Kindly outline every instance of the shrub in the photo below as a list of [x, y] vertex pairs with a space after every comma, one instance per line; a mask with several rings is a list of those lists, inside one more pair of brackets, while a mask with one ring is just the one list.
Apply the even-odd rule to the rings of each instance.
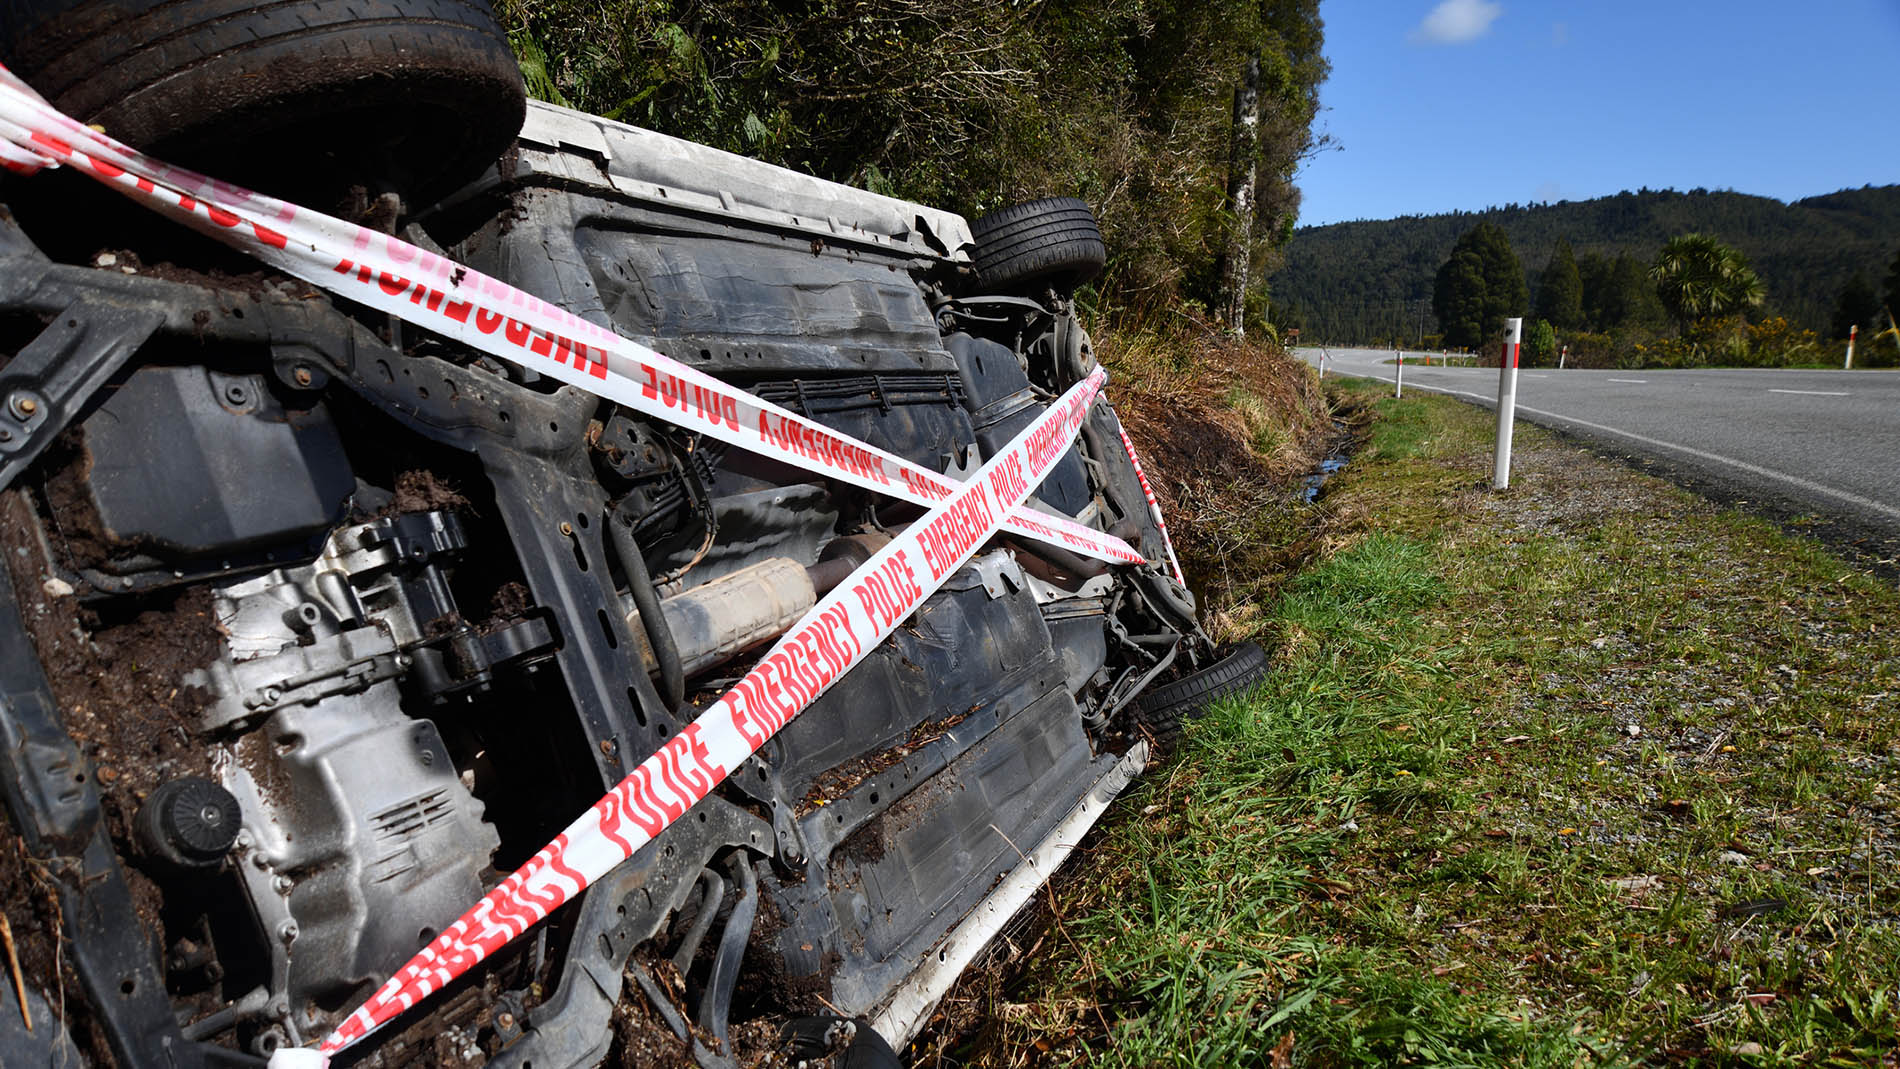
[[1181, 294], [1211, 301], [1225, 242], [1232, 94], [1246, 56], [1263, 58], [1253, 254], [1264, 279], [1298, 211], [1292, 168], [1312, 147], [1318, 85], [1327, 72], [1316, 0], [1259, 5], [1239, 0], [1055, 0], [1030, 5], [1004, 0], [822, 0], [789, 6], [764, 0], [501, 0], [499, 8], [539, 96], [563, 96], [573, 106], [826, 177], [976, 215], [1015, 202], [1052, 194], [1080, 195], [1098, 210], [1112, 257], [1101, 287], [1112, 303], [1153, 313]]
[[1530, 321], [1525, 330], [1520, 351], [1520, 363], [1525, 366], [1554, 366], [1556, 362], [1557, 342], [1554, 329], [1548, 321], [1540, 318]]

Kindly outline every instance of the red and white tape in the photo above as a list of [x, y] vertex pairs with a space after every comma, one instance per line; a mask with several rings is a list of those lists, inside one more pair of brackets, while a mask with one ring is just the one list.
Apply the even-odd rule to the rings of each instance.
[[1099, 367], [961, 484], [757, 398], [502, 283], [399, 240], [150, 159], [65, 116], [0, 66], [0, 166], [23, 174], [67, 163], [169, 216], [224, 241], [295, 277], [662, 420], [824, 475], [931, 508], [810, 610], [741, 681], [401, 969], [316, 1049], [279, 1051], [273, 1066], [318, 1065], [440, 988], [531, 926], [663, 831], [875, 647], [993, 535], [1005, 529], [1111, 561], [1140, 564], [1141, 554], [1113, 536], [1021, 506], [1074, 441], [1107, 374]]
[[1074, 440], [1107, 374], [1100, 369], [1076, 385], [954, 493], [868, 560], [852, 577], [817, 603], [737, 684], [406, 964], [322, 1043], [322, 1052], [336, 1053], [414, 1005], [523, 932], [660, 834], [881, 642], [997, 531], [1009, 510], [1023, 502]]
[[[943, 500], [958, 482], [754, 396], [506, 284], [398, 239], [151, 159], [52, 109], [18, 79], [0, 68], [0, 164], [21, 172], [65, 163], [174, 219], [334, 293], [673, 425], [854, 485], [927, 507]], [[1035, 509], [1019, 509], [1004, 520], [1011, 532], [1114, 563], [1141, 564], [1141, 554], [1119, 538]]]
[[1117, 420], [1117, 429], [1129, 459], [1133, 467], [1161, 537], [1171, 570], [1178, 583], [1185, 587], [1186, 583], [1162, 511], [1149, 483], [1132, 442], [1125, 430]]

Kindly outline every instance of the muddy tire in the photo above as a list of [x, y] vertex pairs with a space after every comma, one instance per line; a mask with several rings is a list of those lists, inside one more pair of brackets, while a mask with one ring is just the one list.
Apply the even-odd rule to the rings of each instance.
[[26, 0], [0, 0], [0, 53], [11, 68], [62, 110], [158, 157], [283, 196], [330, 196], [359, 183], [375, 193], [393, 189], [414, 206], [473, 177], [503, 152], [521, 126], [526, 101], [516, 60], [486, 0]]
[[1245, 691], [1264, 676], [1268, 669], [1267, 657], [1260, 646], [1250, 642], [1239, 645], [1209, 667], [1186, 677], [1155, 688], [1137, 699], [1135, 707], [1137, 719], [1165, 749], [1170, 749], [1179, 738], [1184, 720], [1199, 718], [1217, 700]]
[[995, 292], [1022, 291], [1044, 286], [1067, 291], [1094, 278], [1106, 264], [1106, 251], [1100, 229], [1087, 203], [1075, 198], [1061, 197], [1038, 200], [1006, 208], [979, 218], [971, 224], [976, 243], [975, 259], [981, 286]]

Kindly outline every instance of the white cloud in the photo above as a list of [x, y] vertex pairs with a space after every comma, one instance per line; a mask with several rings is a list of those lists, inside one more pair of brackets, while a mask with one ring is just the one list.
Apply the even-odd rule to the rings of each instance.
[[1503, 11], [1502, 5], [1492, 0], [1442, 0], [1409, 35], [1414, 43], [1435, 44], [1458, 44], [1471, 41], [1485, 34]]

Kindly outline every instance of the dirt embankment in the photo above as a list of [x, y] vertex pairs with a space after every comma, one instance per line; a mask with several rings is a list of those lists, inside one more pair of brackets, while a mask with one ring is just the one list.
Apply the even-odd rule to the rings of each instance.
[[1311, 470], [1326, 450], [1332, 417], [1321, 386], [1306, 364], [1265, 343], [1237, 341], [1210, 330], [1162, 337], [1109, 330], [1098, 341], [1101, 360], [1112, 372], [1111, 394], [1120, 417], [1142, 454], [1143, 464], [1177, 539], [1193, 539], [1194, 518], [1225, 494], [1251, 491], [1253, 483], [1285, 484]]
[[1106, 329], [1097, 340], [1098, 353], [1112, 375], [1110, 394], [1141, 459], [1211, 633], [1219, 641], [1247, 637], [1261, 597], [1278, 586], [1271, 578], [1293, 571], [1312, 553], [1305, 507], [1296, 489], [1302, 479], [1349, 442], [1312, 370], [1274, 345], [1236, 340], [1199, 324], [1160, 335]]

